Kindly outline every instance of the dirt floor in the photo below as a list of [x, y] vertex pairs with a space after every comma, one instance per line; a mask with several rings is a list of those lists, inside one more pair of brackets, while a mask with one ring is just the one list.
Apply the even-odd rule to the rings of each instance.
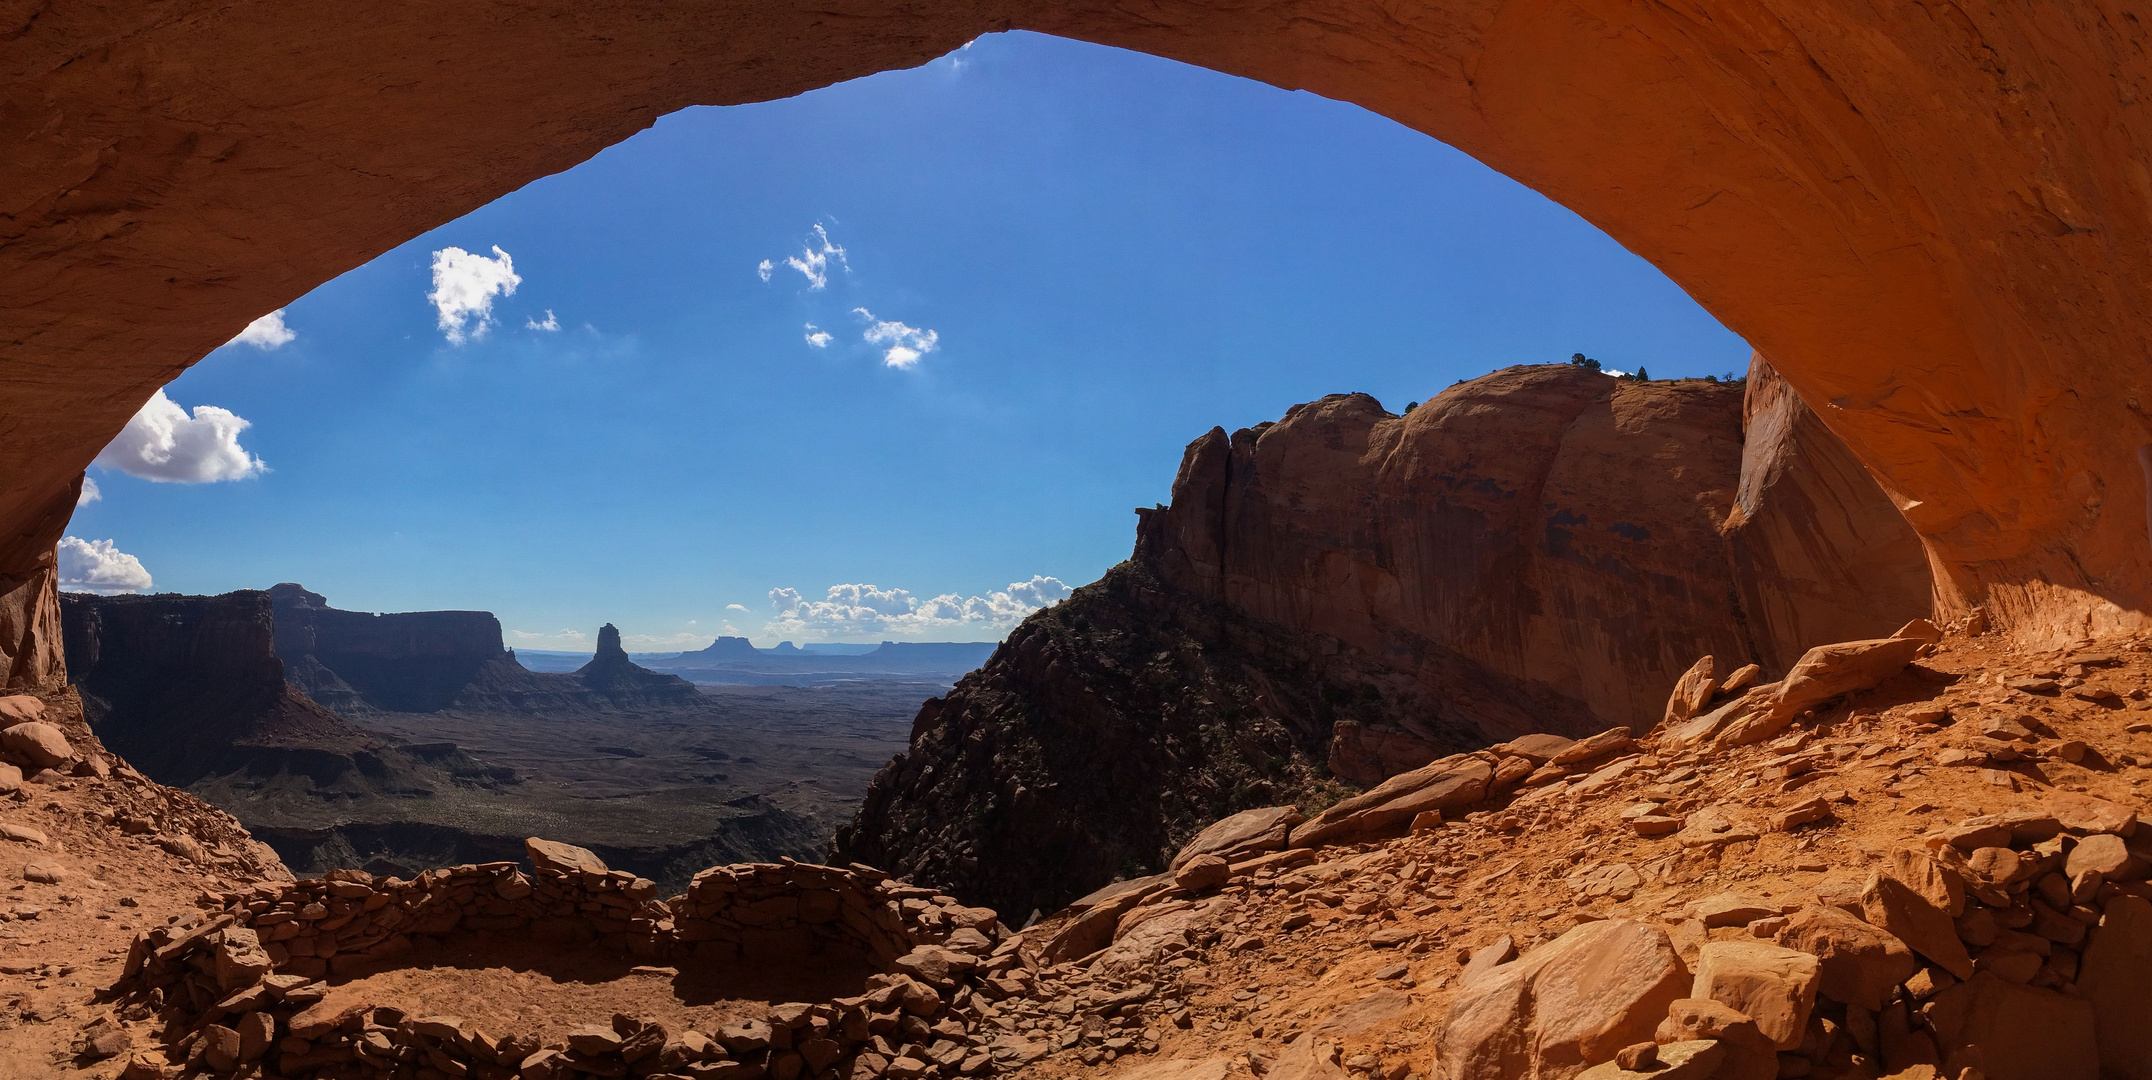
[[638, 965], [633, 959], [587, 950], [490, 935], [472, 935], [400, 957], [395, 966], [369, 974], [331, 979], [331, 996], [401, 1008], [410, 1016], [451, 1015], [493, 1035], [535, 1033], [551, 1043], [581, 1025], [604, 1025], [615, 1012], [658, 1021], [672, 1031], [709, 1031], [730, 1020], [765, 1016], [770, 1003], [823, 1001], [858, 994], [875, 968], [862, 957], [820, 956], [815, 964], [697, 963], [690, 960], [669, 966]]

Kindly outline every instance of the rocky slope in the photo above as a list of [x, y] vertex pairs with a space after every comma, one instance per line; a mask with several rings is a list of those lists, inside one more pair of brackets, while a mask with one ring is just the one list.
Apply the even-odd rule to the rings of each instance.
[[1635, 383], [1564, 365], [1512, 368], [1450, 388], [1401, 418], [1364, 395], [1334, 395], [1232, 436], [1215, 429], [1187, 448], [1168, 507], [1143, 511], [1132, 560], [1018, 629], [982, 670], [921, 711], [911, 751], [878, 777], [854, 824], [838, 835], [836, 854], [898, 868], [967, 898], [1012, 910], [1057, 907], [1118, 873], [1156, 867], [1201, 821], [1270, 800], [1321, 803], [1332, 779], [1370, 785], [1442, 754], [1538, 732], [1572, 735], [1658, 721], [1668, 688], [1699, 654], [1763, 665], [1771, 676], [1817, 641], [1885, 633], [1928, 611], [1926, 566], [1883, 491], [1859, 472], [1760, 360], [1746, 387], [1703, 382]]
[[[2152, 975], [2152, 848], [2139, 821], [2152, 771], [2152, 640], [2117, 637], [2034, 654], [1976, 632], [1978, 623], [1815, 649], [1777, 684], [1719, 692], [1715, 676], [1684, 681], [1669, 710], [1729, 704], [1636, 738], [1617, 730], [1578, 740], [1541, 736], [1464, 755], [1442, 768], [1489, 764], [1479, 788], [1397, 786], [1327, 820], [1260, 810], [1206, 828], [1164, 874], [1115, 884], [1013, 934], [1006, 918], [867, 869], [788, 864], [710, 868], [674, 897], [578, 848], [531, 839], [527, 858], [442, 868], [407, 878], [348, 872], [294, 884], [225, 820], [113, 763], [59, 697], [0, 699], [0, 712], [54, 722], [61, 741], [0, 733], [0, 759], [42, 769], [0, 804], [0, 849], [21, 854], [24, 880], [0, 925], [0, 1064], [10, 1075], [382, 1077], [436, 1073], [541, 1080], [832, 1075], [847, 1080], [1103, 1077], [1107, 1080], [1515, 1080], [1791, 1080], [2133, 1080], [2146, 1075], [2144, 980]], [[1766, 734], [1733, 718], [1750, 713], [1786, 706], [1785, 725]], [[1441, 807], [1411, 816], [1367, 816], [1400, 805]]]

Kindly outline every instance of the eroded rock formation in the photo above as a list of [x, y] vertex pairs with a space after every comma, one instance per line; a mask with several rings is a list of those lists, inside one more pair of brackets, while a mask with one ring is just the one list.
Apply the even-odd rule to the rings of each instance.
[[601, 627], [592, 661], [574, 673], [574, 678], [612, 704], [622, 706], [694, 702], [699, 695], [693, 684], [678, 676], [653, 672], [634, 664], [624, 651], [618, 629], [608, 622]]
[[[1880, 547], [1858, 529], [1800, 528], [1801, 520], [1870, 523], [1896, 512], [1878, 487], [1834, 470], [1845, 456], [1825, 430], [1801, 426], [1798, 401], [1743, 434], [1743, 387], [1697, 381], [1644, 384], [1558, 364], [1507, 369], [1448, 389], [1402, 418], [1365, 395], [1334, 395], [1230, 436], [1217, 428], [1188, 446], [1167, 507], [1142, 511], [1132, 560], [1018, 629], [982, 670], [920, 712], [910, 753], [878, 777], [838, 853], [909, 872], [1007, 910], [1059, 905], [1120, 873], [1151, 869], [1202, 822], [1265, 803], [1323, 799], [1325, 776], [1367, 786], [1445, 755], [1540, 731], [1577, 737], [1618, 725], [1643, 733], [1658, 724], [1675, 681], [1704, 653], [1736, 666], [1762, 660], [1771, 678], [1844, 625], [1882, 635], [1927, 612], [1926, 568], [1917, 546]], [[1748, 596], [1813, 598], [1828, 616], [1753, 618], [1744, 606]], [[1751, 515], [1728, 522], [1748, 457], [1770, 463], [1750, 486]], [[1806, 571], [1787, 548], [1833, 569], [1815, 582], [1771, 577]]]
[[274, 621], [269, 595], [250, 590], [209, 597], [168, 595], [103, 597], [84, 594], [61, 594], [68, 672], [82, 695], [88, 719], [104, 741], [160, 781], [183, 788], [207, 776], [261, 767], [268, 758], [294, 753], [344, 759], [343, 773], [356, 774], [349, 756], [378, 748], [379, 743], [287, 684], [284, 666], [273, 649]]
[[695, 701], [693, 685], [678, 677], [651, 672], [632, 663], [620, 647], [618, 631], [606, 625], [592, 663], [571, 676], [525, 670], [504, 645], [499, 619], [485, 611], [434, 611], [379, 614], [341, 610], [328, 606], [324, 597], [290, 582], [269, 589], [275, 601], [276, 651], [286, 664], [287, 677], [313, 700], [348, 716], [377, 712], [433, 712], [443, 710], [561, 712]]

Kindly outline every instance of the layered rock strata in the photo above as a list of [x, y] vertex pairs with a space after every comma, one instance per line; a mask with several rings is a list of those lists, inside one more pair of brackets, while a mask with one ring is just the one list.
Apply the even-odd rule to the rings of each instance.
[[433, 611], [378, 614], [335, 609], [320, 595], [286, 582], [268, 590], [275, 602], [276, 652], [286, 663], [289, 680], [314, 700], [349, 717], [376, 712], [432, 712], [444, 710], [566, 712], [694, 701], [693, 686], [674, 676], [659, 675], [631, 663], [621, 649], [617, 630], [600, 632], [600, 646], [591, 665], [571, 676], [528, 671], [504, 645], [500, 622], [488, 611]]
[[[1843, 457], [1800, 404], [1768, 390], [1744, 432], [1744, 387], [1705, 382], [1639, 383], [1567, 366], [1514, 367], [1452, 387], [1400, 418], [1365, 395], [1334, 395], [1232, 436], [1215, 429], [1188, 446], [1166, 507], [1142, 511], [1132, 559], [1017, 629], [986, 666], [920, 712], [909, 753], [882, 772], [835, 848], [843, 857], [887, 865], [1005, 910], [1052, 909], [1116, 876], [1151, 872], [1202, 823], [1248, 807], [1295, 801], [1312, 814], [1345, 792], [1325, 780], [1372, 786], [1441, 757], [1539, 733], [1582, 737], [1617, 725], [1644, 734], [1664, 717], [1668, 690], [1701, 653], [1783, 674], [1824, 629], [1849, 625], [1879, 635], [1929, 611], [1919, 551], [1865, 544], [1862, 529], [1805, 529], [1793, 523], [1828, 499], [1833, 520], [1875, 522], [1897, 512], [1873, 481], [1832, 471]], [[1841, 567], [1829, 581], [1756, 580], [1753, 575], [1807, 566], [1791, 554]], [[1798, 614], [1750, 615], [1748, 595], [1815, 600]], [[1751, 387], [1773, 377], [1759, 360]]]

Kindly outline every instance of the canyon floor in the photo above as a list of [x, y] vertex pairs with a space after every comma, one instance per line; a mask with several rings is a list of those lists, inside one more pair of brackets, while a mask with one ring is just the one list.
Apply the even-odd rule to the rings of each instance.
[[344, 866], [408, 875], [428, 866], [520, 857], [523, 838], [534, 833], [598, 850], [611, 862], [677, 889], [696, 870], [713, 863], [819, 857], [837, 827], [850, 818], [874, 772], [905, 747], [919, 702], [947, 689], [944, 684], [861, 680], [812, 687], [704, 686], [700, 704], [557, 716], [462, 711], [358, 714], [352, 722], [371, 733], [419, 746], [453, 745], [508, 782], [455, 782], [395, 796], [327, 797], [293, 777], [234, 774], [198, 784], [191, 790], [238, 816], [302, 874]]
[[[1471, 971], [1502, 971], [1578, 927], [1621, 921], [1662, 929], [1689, 965], [1707, 943], [1783, 936], [1788, 913], [1827, 907], [1859, 911], [1862, 886], [1906, 849], [1935, 851], [1967, 842], [1984, 814], [2062, 815], [2072, 836], [2131, 831], [2152, 771], [2152, 649], [2139, 637], [2029, 654], [1995, 638], [1954, 636], [1898, 676], [1805, 718], [1767, 744], [1677, 754], [1648, 736], [1635, 748], [1410, 835], [1378, 842], [1279, 851], [1241, 862], [1205, 885], [1153, 884], [1101, 950], [1053, 964], [1047, 953], [1086, 907], [1060, 913], [993, 948], [992, 978], [958, 990], [928, 1038], [951, 1048], [946, 1063], [852, 1052], [896, 1075], [1136, 1076], [1408, 1077], [1461, 1075], [1434, 1050]], [[116, 1016], [97, 991], [113, 984], [134, 934], [170, 920], [270, 908], [245, 898], [277, 894], [276, 868], [245, 859], [246, 844], [220, 815], [121, 770], [108, 779], [43, 776], [0, 803], [0, 822], [42, 834], [8, 843], [10, 892], [0, 933], [0, 1070], [10, 1075], [117, 1075], [128, 1055], [155, 1044], [156, 1022], [145, 1012]], [[688, 1034], [755, 1007], [748, 982], [730, 990], [680, 979], [676, 968], [518, 964], [513, 940], [474, 934], [463, 942], [497, 941], [502, 992], [665, 1017]], [[1875, 1014], [1819, 1000], [1776, 1076], [1935, 1076], [1936, 1036], [1911, 1050], [1903, 1027], [1877, 1040]], [[1973, 949], [1984, 985], [2050, 987], [2056, 1000], [2086, 995], [2073, 981], [2084, 941], [2044, 926]], [[2003, 1015], [1988, 1029], [1989, 1077], [2009, 1078], [2028, 1052], [2066, 1063], [2090, 1053], [2025, 1018]], [[405, 1017], [469, 1006], [470, 980], [401, 975], [374, 984]], [[1954, 979], [1925, 959], [1890, 1000], [1916, 1017]], [[2078, 902], [2091, 921], [2144, 888], [2120, 871]], [[85, 1037], [133, 1049], [76, 1069]], [[482, 962], [419, 951], [403, 962], [472, 971]], [[2094, 806], [2115, 820], [2086, 827], [2063, 806]], [[1645, 814], [1688, 821], [1678, 833], [1637, 827]], [[752, 1075], [698, 1064], [680, 1075]], [[2019, 971], [2014, 953], [2037, 948], [2040, 957]], [[806, 1025], [818, 1013], [770, 1013]]]

